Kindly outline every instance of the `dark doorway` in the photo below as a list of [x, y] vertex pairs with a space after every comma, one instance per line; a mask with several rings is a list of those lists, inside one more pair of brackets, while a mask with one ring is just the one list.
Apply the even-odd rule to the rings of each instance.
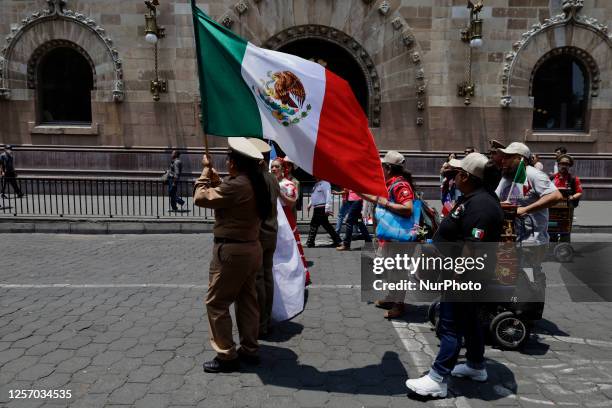
[[535, 74], [533, 85], [534, 108], [533, 125], [534, 130], [541, 131], [586, 131], [586, 116], [588, 101], [589, 80], [583, 64], [575, 57], [568, 55], [560, 55], [552, 58], [541, 65]]
[[289, 43], [279, 48], [278, 51], [291, 54], [320, 63], [332, 72], [346, 80], [350, 85], [357, 99], [366, 115], [369, 115], [368, 106], [368, 89], [366, 79], [361, 68], [357, 63], [352, 55], [343, 48], [331, 42], [319, 39], [301, 39]]
[[68, 47], [59, 47], [50, 51], [41, 59], [38, 72], [39, 122], [43, 124], [90, 124], [92, 119], [91, 104], [91, 91], [93, 87], [93, 78], [92, 69], [87, 59], [78, 52]]

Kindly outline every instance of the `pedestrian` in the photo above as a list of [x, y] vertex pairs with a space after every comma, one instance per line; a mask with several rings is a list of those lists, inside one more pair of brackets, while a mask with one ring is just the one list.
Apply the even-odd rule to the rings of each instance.
[[178, 190], [179, 182], [182, 172], [183, 165], [180, 159], [180, 153], [176, 150], [172, 150], [171, 161], [167, 173], [168, 194], [169, 196], [171, 211], [178, 211], [177, 203], [181, 207], [186, 203], [178, 194]]
[[[449, 376], [464, 377], [477, 381], [486, 381], [488, 375], [485, 367], [484, 352], [484, 334], [480, 318], [480, 308], [477, 302], [452, 302], [446, 293], [442, 293], [440, 305], [438, 333], [440, 340], [440, 348], [428, 374], [416, 379], [408, 379], [405, 384], [410, 391], [422, 396], [447, 397], [447, 384]], [[449, 162], [453, 173], [455, 182], [463, 194], [458, 200], [449, 217], [444, 218], [433, 238], [434, 243], [451, 242], [499, 242], [501, 238], [504, 214], [497, 198], [492, 190], [486, 190], [484, 182], [488, 158], [480, 153], [471, 153], [462, 160], [453, 160]], [[462, 345], [462, 339], [465, 339], [466, 355], [467, 363], [456, 365]]]
[[441, 214], [443, 218], [448, 215], [453, 207], [457, 199], [461, 196], [461, 192], [456, 187], [453, 178], [448, 176], [450, 168], [449, 161], [456, 158], [455, 153], [450, 153], [447, 158], [447, 161], [442, 166], [440, 170], [441, 192], [441, 201], [442, 205]]
[[572, 156], [566, 154], [562, 154], [557, 159], [557, 163], [559, 171], [552, 178], [554, 185], [560, 189], [567, 189], [568, 193], [567, 199], [571, 202], [574, 207], [577, 207], [582, 196], [583, 192], [580, 179], [578, 177], [571, 174], [570, 169], [574, 164], [574, 160]]
[[566, 154], [567, 154], [567, 148], [564, 146], [558, 146], [554, 151], [555, 156], [555, 160], [553, 168], [553, 172], [549, 174], [552, 175], [557, 174], [559, 171], [558, 167], [557, 160], [561, 155]]
[[324, 180], [317, 179], [312, 191], [308, 206], [308, 208], [313, 210], [313, 214], [311, 219], [309, 233], [306, 246], [309, 248], [315, 248], [315, 241], [319, 226], [323, 226], [325, 230], [331, 237], [334, 247], [341, 245], [341, 239], [329, 222], [328, 216], [333, 214], [331, 187], [330, 183]]
[[[262, 249], [259, 239], [261, 224], [270, 215], [271, 207], [270, 195], [259, 163], [264, 157], [246, 138], [232, 137], [227, 139], [230, 148], [226, 162], [229, 175], [222, 181], [213, 167], [209, 156], [205, 155], [202, 161], [203, 171], [194, 188], [194, 203], [201, 207], [214, 209], [215, 214], [213, 255], [209, 270], [209, 283], [205, 301], [209, 324], [212, 347], [217, 356], [203, 364], [204, 371], [212, 373], [235, 371], [239, 369], [241, 360], [247, 364], [259, 364], [258, 343], [259, 314], [255, 281], [262, 264]], [[241, 347], [237, 350], [232, 335], [232, 321], [229, 309], [231, 304], [235, 304], [235, 312]]]
[[351, 204], [348, 199], [349, 190], [344, 188], [340, 192], [332, 191], [332, 194], [337, 195], [341, 195], [342, 201], [338, 214], [335, 231], [339, 236], [341, 233], [343, 223], [350, 208]]
[[[517, 223], [519, 240], [523, 242], [535, 243], [543, 245], [548, 243], [549, 239], [548, 230], [548, 208], [563, 198], [561, 194], [546, 174], [527, 164], [531, 157], [530, 149], [524, 143], [514, 142], [504, 149], [499, 150], [503, 154], [502, 167], [502, 179], [497, 188], [496, 192], [501, 201], [517, 205], [517, 216], [522, 218], [522, 222]], [[515, 181], [516, 175], [520, 168], [525, 170], [525, 180], [520, 180], [519, 184]]]
[[350, 203], [347, 215], [346, 224], [346, 229], [344, 237], [341, 244], [335, 248], [339, 251], [346, 251], [350, 250], [352, 240], [353, 230], [355, 226], [359, 229], [363, 238], [366, 243], [372, 242], [367, 226], [364, 224], [362, 216], [363, 200], [355, 191], [349, 190], [347, 201]]
[[489, 158], [492, 164], [492, 168], [489, 168], [486, 173], [488, 178], [487, 182], [496, 186], [498, 185], [502, 178], [502, 165], [503, 155], [500, 150], [506, 147], [499, 141], [493, 139], [489, 141], [490, 148], [489, 149]]
[[539, 155], [533, 153], [530, 161], [530, 165], [541, 171], [544, 171], [544, 168], [542, 163], [541, 163]]
[[283, 158], [277, 158], [271, 162], [270, 169], [271, 173], [275, 176], [278, 181], [280, 188], [280, 197], [283, 210], [292, 229], [296, 242], [306, 273], [306, 285], [311, 284], [311, 279], [307, 263], [301, 242], [301, 238], [297, 226], [297, 221], [293, 209], [298, 197], [298, 193], [296, 185], [290, 180], [286, 178], [283, 162]]
[[[415, 199], [414, 186], [411, 173], [404, 168], [405, 158], [401, 153], [392, 150], [387, 152], [382, 161], [382, 166], [388, 192], [389, 199], [363, 194], [361, 195], [364, 199], [384, 208], [389, 211], [399, 216], [408, 217], [412, 216], [413, 208], [413, 202]], [[385, 300], [376, 301], [375, 305], [380, 308], [389, 309], [384, 313], [384, 317], [390, 319], [397, 318], [403, 315], [405, 307], [404, 303], [405, 297], [405, 291], [391, 291]], [[383, 246], [383, 251], [386, 251], [385, 243], [382, 239], [378, 238], [379, 244]], [[389, 257], [393, 254], [387, 253], [384, 257]], [[410, 231], [406, 231], [406, 235], [410, 235]]]
[[22, 198], [24, 195], [21, 190], [18, 184], [17, 179], [17, 175], [14, 164], [14, 158], [12, 150], [12, 145], [9, 144], [4, 146], [4, 152], [0, 156], [0, 175], [2, 178], [0, 197], [4, 199], [9, 198], [6, 194], [6, 185], [10, 184], [18, 198]]
[[303, 192], [301, 188], [301, 184], [294, 174], [295, 170], [295, 163], [287, 156], [285, 156], [282, 162], [283, 164], [283, 170], [286, 178], [294, 184], [296, 189], [297, 194], [295, 203], [292, 207], [292, 211], [296, 222], [298, 218], [297, 211], [302, 209], [303, 202]]
[[270, 213], [266, 219], [262, 221], [260, 230], [259, 239], [262, 249], [262, 265], [259, 269], [256, 278], [256, 284], [257, 298], [259, 306], [259, 339], [267, 336], [272, 329], [271, 316], [274, 298], [273, 260], [277, 242], [278, 221], [277, 220], [277, 201], [280, 195], [280, 187], [278, 182], [274, 176], [268, 171], [268, 162], [271, 149], [270, 145], [261, 139], [251, 138], [249, 140], [262, 154], [264, 158], [260, 163], [266, 184], [270, 194], [271, 209]]

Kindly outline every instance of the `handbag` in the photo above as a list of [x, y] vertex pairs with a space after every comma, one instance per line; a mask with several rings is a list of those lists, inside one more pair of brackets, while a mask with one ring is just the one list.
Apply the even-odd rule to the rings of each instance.
[[161, 177], [161, 181], [165, 183], [166, 182], [170, 179], [172, 179], [175, 177], [174, 172], [170, 171], [172, 170], [167, 170], [163, 173]]
[[410, 217], [404, 217], [390, 211], [379, 205], [376, 208], [376, 217], [377, 223], [376, 234], [377, 238], [387, 241], [406, 242], [412, 242], [418, 240], [418, 229], [420, 224], [422, 201], [416, 198], [413, 202], [413, 210]]

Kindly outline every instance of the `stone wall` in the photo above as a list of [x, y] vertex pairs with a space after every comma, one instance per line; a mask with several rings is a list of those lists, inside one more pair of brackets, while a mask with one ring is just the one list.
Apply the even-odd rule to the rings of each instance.
[[[406, 150], [460, 150], [468, 144], [484, 150], [488, 137], [504, 141], [527, 140], [536, 151], [550, 151], [553, 145], [566, 144], [572, 152], [612, 152], [612, 43], [604, 26], [612, 20], [612, 8], [607, 0], [585, 0], [581, 9], [579, 0], [485, 0], [481, 15], [484, 22], [484, 46], [471, 54], [476, 94], [469, 107], [457, 95], [457, 84], [464, 80], [468, 48], [460, 39], [460, 29], [467, 24], [468, 11], [463, 0], [198, 0], [198, 5], [218, 21], [224, 21], [233, 31], [260, 46], [276, 48], [296, 38], [321, 38], [338, 43], [350, 52], [366, 74], [370, 96], [370, 122], [379, 148]], [[153, 103], [148, 83], [154, 76], [153, 47], [144, 41], [144, 2], [138, 1], [94, 0], [67, 0], [64, 8], [59, 0], [3, 0], [0, 4], [0, 36], [5, 60], [0, 62], [0, 97], [0, 143], [44, 145], [202, 147], [203, 136], [198, 123], [198, 91], [191, 12], [188, 0], [161, 0], [159, 23], [166, 28], [166, 37], [159, 42], [159, 75], [168, 81], [168, 93], [161, 95], [161, 100]], [[540, 59], [553, 49], [568, 46], [583, 49], [592, 60], [600, 81], [591, 99], [588, 134], [534, 134], [530, 132], [532, 101], [529, 96], [531, 73]], [[37, 50], [53, 39], [71, 40], [85, 50], [96, 68], [96, 89], [92, 94], [93, 124], [86, 129], [36, 127], [36, 93], [32, 83], [31, 63]], [[211, 137], [211, 146], [224, 146], [224, 139]], [[577, 6], [564, 14], [562, 4]]]

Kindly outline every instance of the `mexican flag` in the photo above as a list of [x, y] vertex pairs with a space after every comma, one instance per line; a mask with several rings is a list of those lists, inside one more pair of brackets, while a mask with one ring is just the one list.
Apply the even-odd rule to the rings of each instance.
[[359, 192], [382, 196], [387, 195], [379, 154], [368, 126], [368, 120], [347, 82], [318, 64], [292, 55], [260, 48], [248, 42], [216, 22], [199, 9], [191, 0], [193, 15], [204, 130], [208, 134], [227, 137], [240, 136], [265, 138], [275, 141], [296, 164], [314, 176]]
[[512, 184], [508, 193], [506, 201], [510, 201], [512, 199], [522, 198], [524, 195], [524, 187], [526, 180], [527, 175], [526, 172], [526, 168], [525, 159], [521, 157], [521, 160], [519, 164]]

